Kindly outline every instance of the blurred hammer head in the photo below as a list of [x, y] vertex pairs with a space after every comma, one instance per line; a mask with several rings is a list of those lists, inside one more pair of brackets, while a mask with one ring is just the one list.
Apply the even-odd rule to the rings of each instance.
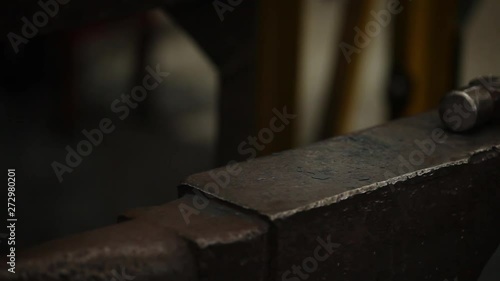
[[468, 86], [450, 92], [442, 99], [439, 110], [439, 114], [442, 121], [445, 126], [452, 131], [457, 132], [462, 132], [470, 130], [479, 126], [487, 122], [497, 115], [499, 110], [499, 99], [500, 81], [498, 77], [480, 77], [471, 81]]

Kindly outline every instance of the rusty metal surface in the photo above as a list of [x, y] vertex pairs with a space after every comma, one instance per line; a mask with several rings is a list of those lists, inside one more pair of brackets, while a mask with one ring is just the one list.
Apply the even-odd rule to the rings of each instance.
[[[287, 151], [271, 156], [240, 164], [242, 171], [238, 176], [231, 176], [229, 184], [220, 188], [217, 194], [205, 188], [206, 184], [215, 182], [209, 172], [192, 175], [185, 180], [184, 185], [199, 189], [220, 199], [255, 211], [272, 219], [285, 218], [299, 212], [332, 204], [358, 194], [369, 192], [392, 183], [402, 181], [424, 174], [429, 174], [446, 166], [462, 165], [468, 163], [472, 155], [496, 147], [500, 147], [500, 126], [489, 126], [470, 134], [462, 135], [445, 132], [446, 138], [445, 143], [435, 143], [435, 151], [429, 155], [424, 155], [424, 161], [418, 165], [412, 165], [403, 172], [398, 171], [403, 164], [400, 157], [407, 161], [414, 151], [420, 151], [415, 141], [423, 141], [431, 138], [433, 130], [443, 128], [435, 111], [409, 118], [401, 119], [388, 124], [352, 134], [331, 139], [304, 148]], [[223, 171], [225, 167], [214, 170], [214, 174]]]
[[[291, 151], [241, 164], [236, 176], [227, 174], [227, 167], [189, 177], [180, 190], [185, 196], [164, 205], [131, 210], [121, 216], [122, 223], [106, 228], [47, 243], [21, 254], [19, 259], [17, 280], [111, 280], [112, 274], [124, 272], [135, 280], [271, 280], [291, 281], [306, 280], [344, 280], [475, 281], [489, 258], [500, 243], [500, 127], [491, 125], [465, 135], [446, 133], [436, 134], [441, 126], [437, 113], [432, 112], [319, 143], [309, 147]], [[215, 198], [205, 199], [207, 183], [214, 192], [214, 183], [221, 184]], [[7, 276], [4, 269], [0, 274], [0, 280], [7, 280]], [[421, 163], [415, 160], [419, 150], [422, 156]], [[181, 214], [181, 209], [188, 210], [191, 215]]]
[[197, 271], [193, 256], [187, 243], [170, 230], [140, 221], [130, 221], [97, 230], [84, 233], [63, 239], [49, 242], [24, 252], [20, 253], [16, 267], [16, 274], [10, 274], [5, 268], [7, 263], [2, 259], [2, 269], [0, 273], [0, 280], [70, 280], [74, 281], [93, 280], [97, 281], [126, 280], [197, 280]]
[[192, 195], [185, 195], [184, 197], [160, 206], [134, 209], [126, 212], [119, 217], [119, 224], [47, 243], [20, 253], [17, 268], [17, 274], [13, 275], [5, 270], [0, 271], [0, 280], [106, 280], [181, 280], [267, 280], [269, 274], [268, 267], [270, 260], [268, 248], [268, 224], [260, 218], [247, 214], [216, 200], [210, 200], [206, 206], [186, 221], [179, 210], [180, 207], [196, 208], [197, 204], [193, 204], [198, 198]]
[[[483, 267], [500, 242], [500, 157], [499, 153], [500, 127], [492, 125], [465, 135], [459, 135], [441, 131], [442, 126], [436, 111], [322, 142], [311, 146], [240, 164], [241, 171], [238, 175], [229, 177], [228, 183], [219, 187], [218, 192], [214, 192], [213, 183], [224, 181], [213, 176], [221, 173], [225, 168], [190, 176], [180, 190], [193, 188], [267, 217], [273, 226], [271, 240], [273, 280], [461, 280], [476, 280]], [[329, 240], [331, 247], [325, 260], [312, 259], [317, 248]], [[429, 144], [428, 140], [433, 140], [434, 148]], [[423, 159], [417, 161], [419, 154]], [[213, 188], [207, 188], [210, 182]]]
[[474, 164], [445, 167], [434, 172], [349, 198], [331, 205], [295, 214], [290, 217], [275, 220], [277, 251], [273, 261], [276, 280], [292, 280], [282, 278], [293, 265], [301, 265], [318, 245], [317, 239], [330, 240], [338, 245], [327, 259], [318, 265], [318, 269], [310, 274], [312, 280], [429, 280], [442, 281], [447, 280], [476, 281], [484, 266], [500, 243], [500, 159], [496, 153], [495, 158]]
[[[216, 200], [210, 200], [191, 195], [186, 195], [179, 199], [160, 206], [135, 209], [124, 213], [121, 219], [131, 219], [145, 221], [171, 229], [195, 245], [196, 256], [198, 264], [200, 280], [250, 280], [254, 281], [265, 280], [268, 276], [269, 253], [268, 248], [268, 224], [258, 217], [246, 214], [234, 207], [228, 206]], [[197, 210], [196, 214], [190, 215], [187, 221], [180, 211], [181, 206], [186, 211], [188, 207]], [[202, 201], [196, 200], [207, 200], [206, 206]], [[200, 204], [205, 207], [199, 209]], [[235, 268], [239, 270], [230, 270]]]

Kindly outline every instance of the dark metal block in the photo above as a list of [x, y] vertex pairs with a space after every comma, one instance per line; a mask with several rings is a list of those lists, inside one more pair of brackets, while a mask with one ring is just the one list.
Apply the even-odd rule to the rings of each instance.
[[[349, 135], [332, 139], [312, 146], [191, 176], [179, 190], [186, 196], [161, 206], [132, 210], [121, 216], [122, 220], [131, 220], [110, 227], [47, 243], [20, 255], [18, 280], [109, 280], [122, 271], [138, 280], [399, 280], [476, 280], [486, 262], [500, 242], [500, 127], [492, 125], [466, 135], [458, 135], [443, 131], [436, 113], [428, 113]], [[11, 277], [2, 271], [0, 279]], [[219, 197], [207, 199], [203, 194]]]
[[[171, 229], [192, 243], [195, 249], [196, 257], [198, 263], [200, 280], [215, 280], [219, 281], [226, 280], [249, 280], [253, 281], [266, 280], [269, 274], [268, 269], [269, 260], [268, 241], [268, 224], [260, 218], [246, 214], [238, 209], [216, 200], [209, 200], [204, 197], [199, 197], [199, 195], [187, 195], [179, 199], [160, 206], [141, 208], [129, 211], [122, 215], [122, 218], [146, 221]], [[182, 214], [180, 210], [197, 210], [193, 215]]]
[[[475, 280], [486, 262], [500, 242], [500, 184], [499, 166], [500, 127], [492, 125], [466, 135], [459, 135], [444, 131], [435, 111], [414, 117], [399, 120], [374, 128], [325, 141], [311, 146], [240, 164], [241, 172], [235, 176], [230, 176], [229, 181], [216, 192], [208, 186], [217, 182], [213, 175], [224, 172], [225, 168], [190, 176], [184, 184], [264, 216], [272, 223], [272, 268], [275, 280], [333, 280], [455, 280]], [[315, 249], [329, 238], [332, 244], [328, 259], [312, 261]], [[301, 266], [302, 274], [294, 273], [294, 266]], [[303, 268], [309, 266], [309, 272]]]
[[130, 221], [66, 238], [46, 243], [20, 254], [17, 258], [15, 275], [6, 271], [6, 261], [2, 261], [3, 268], [0, 272], [0, 280], [17, 280], [60, 281], [65, 280], [80, 281], [141, 280], [175, 280], [184, 281], [197, 280], [195, 262], [187, 243], [170, 230], [141, 221]]

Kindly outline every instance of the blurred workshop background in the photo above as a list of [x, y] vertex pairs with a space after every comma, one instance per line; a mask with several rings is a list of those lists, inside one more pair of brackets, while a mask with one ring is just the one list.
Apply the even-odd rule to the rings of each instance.
[[[268, 125], [274, 107], [296, 114], [297, 118], [262, 151], [263, 155], [311, 143], [326, 138], [383, 123], [391, 119], [411, 115], [434, 108], [447, 91], [479, 75], [499, 74], [500, 56], [500, 2], [495, 0], [466, 1], [460, 0], [433, 0], [401, 1], [397, 13], [383, 18], [392, 0], [290, 0], [262, 1], [244, 0], [233, 6], [217, 6], [220, 1], [169, 1], [165, 7], [127, 13], [107, 20], [88, 20], [70, 8], [73, 2], [61, 8], [58, 17], [76, 18], [69, 24], [57, 27], [50, 22], [15, 55], [10, 42], [6, 41], [0, 67], [1, 112], [4, 132], [1, 158], [7, 159], [4, 164], [17, 169], [20, 226], [17, 232], [20, 247], [28, 247], [37, 243], [113, 223], [120, 212], [134, 207], [160, 204], [176, 198], [176, 185], [190, 174], [223, 165], [230, 160], [246, 160], [238, 151], [238, 144]], [[51, 164], [55, 161], [64, 163], [67, 152], [65, 146], [75, 147], [84, 137], [80, 131], [98, 128], [100, 119], [114, 115], [109, 108], [113, 101], [139, 84], [146, 73], [145, 66], [157, 66], [171, 74], [124, 120], [116, 123], [115, 131], [105, 135], [102, 143], [59, 183]], [[364, 30], [374, 19], [380, 28]], [[4, 30], [19, 30], [22, 22], [18, 20], [19, 26], [6, 26]]]

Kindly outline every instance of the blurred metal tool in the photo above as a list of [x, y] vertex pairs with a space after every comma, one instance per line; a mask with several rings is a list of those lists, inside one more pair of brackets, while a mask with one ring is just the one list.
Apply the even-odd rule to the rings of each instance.
[[449, 92], [441, 101], [439, 112], [440, 117], [445, 126], [449, 129], [455, 132], [463, 132], [477, 127], [493, 119], [498, 119], [500, 116], [500, 77], [483, 76], [473, 80], [465, 87]]

